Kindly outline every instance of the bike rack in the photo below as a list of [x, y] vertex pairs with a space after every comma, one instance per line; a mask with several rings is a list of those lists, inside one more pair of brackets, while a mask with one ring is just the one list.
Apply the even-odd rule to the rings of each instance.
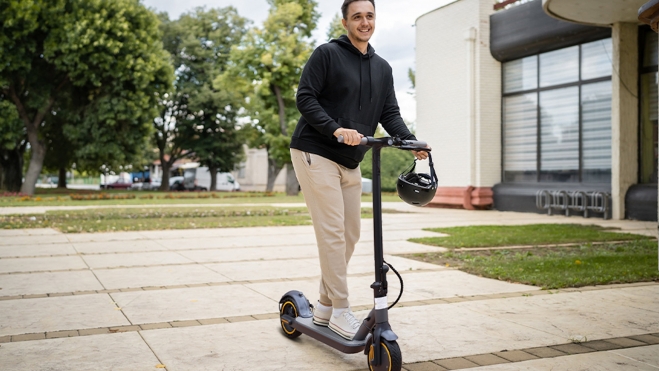
[[610, 199], [611, 195], [607, 192], [597, 191], [593, 192], [583, 191], [575, 191], [557, 190], [553, 191], [547, 190], [540, 190], [536, 192], [536, 207], [541, 210], [547, 210], [548, 215], [553, 215], [554, 211], [563, 212], [566, 216], [570, 216], [571, 212], [583, 213], [583, 217], [588, 218], [591, 213], [602, 213], [604, 219], [610, 219], [611, 204]]

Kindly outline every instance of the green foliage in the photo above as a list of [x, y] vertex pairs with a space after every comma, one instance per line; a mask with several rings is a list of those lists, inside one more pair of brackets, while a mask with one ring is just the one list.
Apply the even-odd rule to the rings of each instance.
[[415, 71], [411, 68], [409, 68], [408, 71], [408, 78], [411, 84], [412, 84], [412, 88], [415, 89], [416, 83], [416, 75]]
[[4, 150], [12, 150], [16, 148], [25, 137], [25, 128], [19, 117], [18, 113], [14, 104], [6, 100], [2, 99], [0, 102], [0, 153]]
[[157, 17], [136, 0], [42, 0], [0, 0], [2, 32], [0, 36], [0, 84], [4, 95], [14, 103], [27, 130], [33, 154], [26, 180], [32, 192], [46, 152], [46, 132], [55, 121], [53, 114], [63, 117], [61, 132], [50, 133], [65, 136], [76, 149], [75, 153], [79, 167], [93, 171], [103, 164], [115, 165], [128, 162], [145, 144], [145, 138], [150, 132], [150, 122], [156, 111], [156, 93], [166, 90], [171, 82], [172, 71], [168, 63], [159, 38]]
[[342, 17], [341, 13], [337, 13], [332, 20], [329, 27], [327, 32], [327, 36], [328, 40], [334, 39], [338, 39], [342, 35], [346, 34], [346, 30], [343, 26], [342, 21], [343, 17]]
[[526, 246], [573, 243], [581, 243], [605, 241], [617, 241], [650, 239], [646, 236], [626, 233], [618, 233], [602, 227], [594, 225], [552, 224], [534, 224], [532, 225], [500, 226], [475, 226], [425, 229], [434, 232], [446, 234], [449, 236], [443, 237], [413, 238], [409, 241], [436, 246], [455, 248], [515, 246]]
[[180, 29], [184, 31], [181, 44], [183, 53], [176, 56], [178, 73], [176, 86], [187, 98], [188, 104], [187, 109], [188, 115], [179, 119], [187, 135], [192, 137], [191, 148], [204, 166], [226, 172], [233, 170], [235, 164], [242, 160], [242, 141], [236, 129], [236, 122], [241, 103], [239, 95], [234, 94], [231, 87], [220, 90], [213, 88], [213, 79], [224, 72], [227, 66], [232, 46], [239, 44], [246, 32], [247, 20], [239, 16], [234, 8], [229, 7], [222, 9], [211, 9], [207, 11], [201, 8], [183, 15], [178, 21]]
[[312, 45], [308, 39], [315, 28], [318, 17], [315, 1], [301, 0], [268, 0], [271, 7], [269, 15], [261, 28], [252, 28], [247, 34], [242, 44], [231, 49], [231, 68], [216, 79], [215, 86], [223, 90], [231, 86], [238, 90], [245, 99], [244, 107], [247, 115], [252, 119], [250, 141], [250, 147], [267, 147], [269, 156], [279, 167], [290, 162], [289, 144], [291, 135], [299, 117], [295, 104], [295, 93], [303, 67], [312, 51]]
[[164, 46], [169, 51], [176, 74], [174, 89], [161, 100], [161, 114], [154, 122], [156, 140], [163, 159], [166, 153], [170, 163], [181, 157], [193, 154], [204, 165], [215, 171], [231, 171], [236, 163], [242, 160], [242, 145], [244, 141], [236, 128], [239, 111], [242, 101], [242, 94], [235, 94], [233, 86], [213, 85], [213, 79], [224, 72], [228, 62], [232, 46], [239, 44], [246, 31], [247, 20], [239, 15], [233, 7], [218, 9], [210, 9], [198, 8], [181, 16], [178, 21], [170, 21], [165, 14], [161, 15]]

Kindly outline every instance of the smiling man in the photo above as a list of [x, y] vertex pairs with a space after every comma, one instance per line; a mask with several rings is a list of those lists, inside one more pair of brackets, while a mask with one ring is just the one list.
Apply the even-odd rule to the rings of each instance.
[[[291, 153], [293, 165], [312, 218], [318, 247], [321, 271], [320, 298], [314, 309], [314, 323], [331, 329], [345, 338], [352, 339], [360, 324], [348, 306], [347, 267], [360, 236], [361, 172], [359, 167], [367, 148], [358, 145], [362, 136], [373, 136], [379, 122], [389, 134], [404, 139], [416, 139], [410, 132], [402, 119], [395, 95], [392, 69], [386, 61], [376, 54], [369, 42], [375, 29], [375, 0], [345, 0], [342, 6], [343, 25], [348, 34], [318, 47], [311, 56], [302, 73], [297, 94], [297, 107], [302, 114], [291, 140]], [[417, 152], [419, 160], [427, 157], [426, 152]], [[337, 142], [338, 136], [344, 136], [344, 145]]]

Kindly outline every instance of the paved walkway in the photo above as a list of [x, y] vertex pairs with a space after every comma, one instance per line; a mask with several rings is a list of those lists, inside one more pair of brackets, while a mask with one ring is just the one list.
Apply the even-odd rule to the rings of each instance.
[[[0, 230], [0, 370], [171, 370], [365, 370], [365, 355], [344, 355], [305, 336], [292, 341], [281, 335], [276, 304], [284, 292], [298, 288], [315, 301], [319, 274], [313, 229], [308, 226], [290, 227], [162, 231], [85, 234], [61, 234], [52, 230]], [[600, 224], [635, 233], [656, 235], [657, 223], [559, 217], [528, 214], [416, 208], [395, 202], [384, 206], [410, 212], [384, 215], [385, 256], [403, 275], [406, 289], [400, 304], [389, 313], [403, 353], [404, 368], [413, 371], [470, 368], [477, 370], [659, 370], [659, 283], [603, 286], [547, 292], [534, 287], [476, 277], [454, 269], [419, 262], [395, 256], [399, 254], [442, 250], [405, 241], [409, 238], [434, 235], [421, 228], [460, 225], [554, 223]], [[350, 266], [351, 303], [362, 314], [372, 305], [372, 221], [364, 219], [362, 238]], [[398, 294], [398, 284], [393, 274], [390, 278], [390, 301]]]

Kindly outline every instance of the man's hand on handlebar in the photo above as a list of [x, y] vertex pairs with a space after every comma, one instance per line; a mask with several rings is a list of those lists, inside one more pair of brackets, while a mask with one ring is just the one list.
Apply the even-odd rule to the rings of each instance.
[[333, 134], [337, 139], [339, 136], [343, 136], [343, 143], [347, 145], [356, 146], [360, 144], [361, 138], [365, 136], [361, 134], [355, 130], [343, 128], [338, 128]]
[[[416, 159], [420, 160], [424, 160], [428, 158], [428, 152], [426, 151], [412, 151], [412, 152], [416, 158]], [[429, 146], [426, 148], [430, 148]]]

